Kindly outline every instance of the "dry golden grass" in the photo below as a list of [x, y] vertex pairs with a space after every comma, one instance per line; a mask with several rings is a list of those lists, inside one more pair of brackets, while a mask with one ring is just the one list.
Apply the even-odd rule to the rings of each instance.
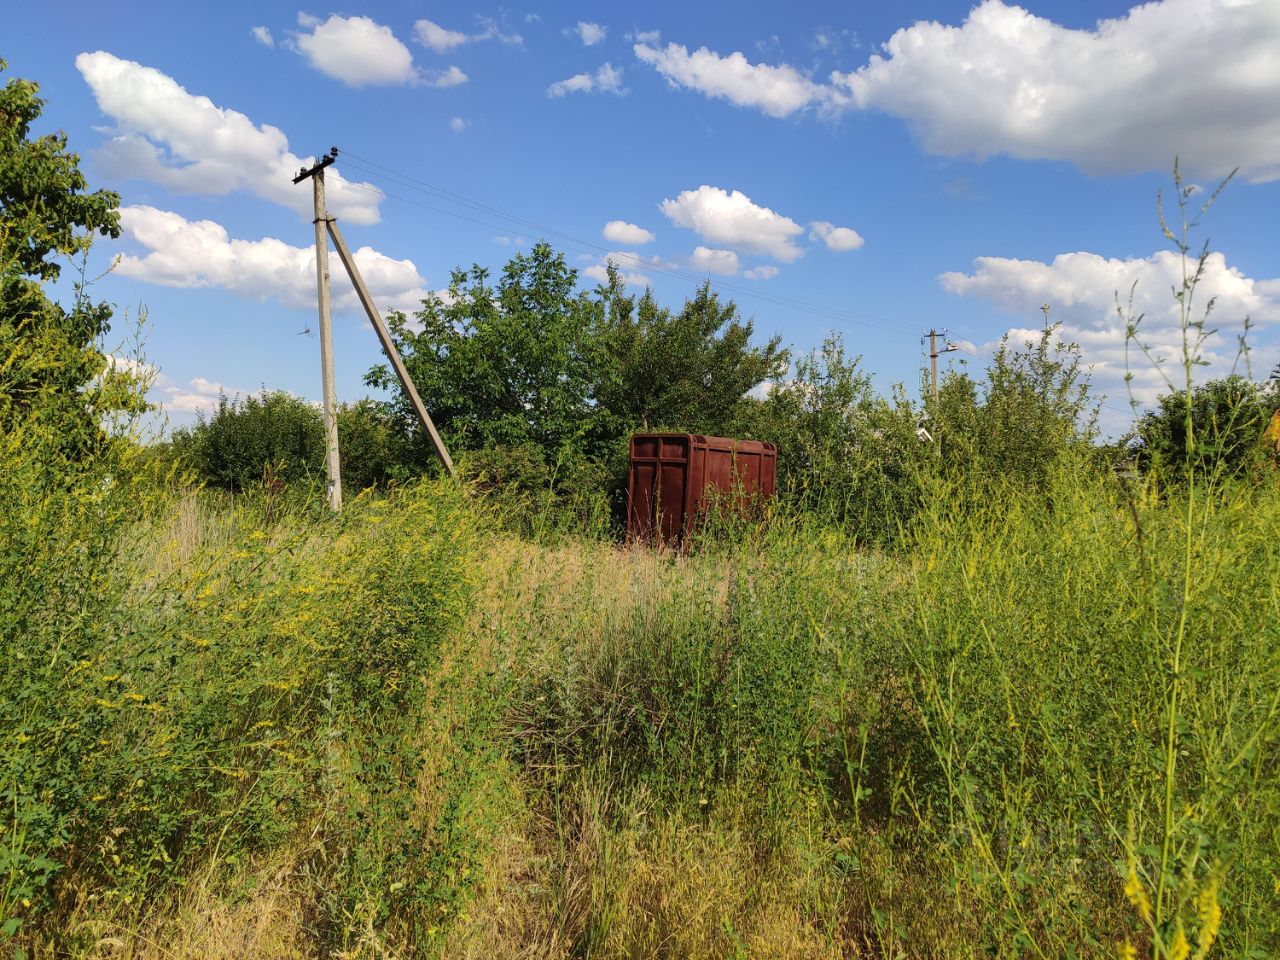
[[[87, 905], [84, 918], [71, 921], [79, 941], [90, 944], [86, 956], [95, 960], [305, 960], [320, 957], [308, 929], [308, 904], [294, 888], [298, 856], [278, 857], [273, 862], [253, 865], [238, 871], [223, 865], [212, 873], [195, 877], [178, 897], [144, 906], [142, 919], [124, 916], [114, 918], [100, 905]], [[36, 946], [35, 956], [53, 955]]]

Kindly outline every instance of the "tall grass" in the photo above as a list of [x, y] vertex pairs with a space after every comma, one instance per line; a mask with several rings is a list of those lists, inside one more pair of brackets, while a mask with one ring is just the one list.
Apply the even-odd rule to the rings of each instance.
[[[305, 865], [319, 941], [339, 945], [357, 940], [385, 919], [405, 888], [447, 913], [457, 907], [448, 871], [435, 869], [423, 838], [457, 830], [448, 809], [418, 808], [413, 783], [432, 767], [423, 742], [430, 685], [442, 642], [464, 619], [475, 580], [468, 571], [484, 524], [458, 488], [444, 484], [414, 486], [389, 501], [360, 501], [340, 520], [282, 517], [272, 504], [239, 504], [213, 511], [217, 523], [201, 522], [209, 504], [127, 480], [126, 464], [106, 476], [91, 471], [59, 488], [40, 484], [39, 463], [25, 469], [36, 448], [15, 443], [4, 450], [3, 592], [3, 795], [10, 815], [3, 848], [0, 902], [9, 935], [60, 950], [81, 950], [102, 934], [101, 923], [130, 926], [160, 898], [197, 874], [307, 838]], [[443, 846], [465, 862], [469, 837]], [[453, 778], [450, 790], [472, 790], [465, 774]]]
[[[9, 650], [5, 799], [13, 808], [6, 868], [18, 944], [76, 954], [197, 955], [239, 943], [228, 955], [473, 956], [1112, 956], [1121, 948], [1248, 957], [1276, 950], [1280, 642], [1275, 628], [1280, 492], [1223, 483], [1186, 518], [1186, 490], [1129, 489], [1075, 460], [1061, 464], [1041, 491], [937, 489], [895, 552], [867, 552], [833, 526], [786, 512], [683, 556], [573, 541], [540, 546], [502, 534], [459, 490], [443, 483], [358, 502], [339, 521], [206, 494], [161, 497], [146, 511], [125, 514], [100, 562], [69, 570], [28, 547], [25, 579], [7, 576]], [[64, 506], [44, 529], [79, 529], [85, 518]], [[1178, 681], [1169, 779], [1170, 686]]]
[[[0, 916], [14, 955], [169, 957], [1047, 957], [1256, 958], [1280, 953], [1280, 538], [1280, 491], [1274, 478], [1206, 472], [1194, 443], [1177, 477], [1117, 478], [1075, 442], [1036, 458], [1037, 483], [1003, 482], [998, 471], [911, 469], [900, 486], [818, 511], [780, 503], [751, 518], [730, 510], [710, 520], [687, 553], [653, 552], [570, 535], [550, 502], [508, 503], [504, 518], [466, 487], [442, 479], [355, 499], [339, 519], [272, 489], [241, 499], [193, 491], [134, 466], [126, 445], [95, 461], [60, 462], [58, 435], [35, 418], [0, 438], [0, 787], [7, 817], [0, 847]], [[1189, 260], [1181, 297], [1187, 395], [1202, 334], [1185, 218], [1175, 242]], [[893, 519], [845, 526], [831, 517], [878, 502]], [[576, 504], [598, 535], [608, 524], [600, 504]]]

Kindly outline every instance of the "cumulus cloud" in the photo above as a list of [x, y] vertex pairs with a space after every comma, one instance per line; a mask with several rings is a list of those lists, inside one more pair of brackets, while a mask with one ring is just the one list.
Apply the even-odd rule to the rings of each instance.
[[[1178, 307], [1170, 292], [1181, 285], [1182, 263], [1178, 254], [1163, 250], [1145, 258], [1117, 259], [1086, 252], [1060, 254], [1051, 263], [993, 257], [976, 258], [972, 273], [948, 272], [939, 278], [944, 289], [956, 295], [981, 298], [1012, 314], [1039, 318], [1042, 304], [1050, 305], [1050, 318], [1062, 324], [1061, 337], [1081, 345], [1084, 361], [1093, 365], [1093, 385], [1114, 400], [1128, 401], [1125, 372], [1132, 373], [1133, 396], [1146, 405], [1168, 389], [1163, 373], [1133, 345], [1126, 360], [1126, 323], [1116, 312], [1117, 293], [1125, 307], [1133, 289], [1133, 312], [1143, 315], [1137, 337], [1163, 365], [1166, 375], [1180, 370], [1181, 342]], [[1228, 264], [1222, 253], [1210, 253], [1195, 299], [1199, 306], [1216, 299], [1211, 326], [1218, 330], [1205, 344], [1200, 376], [1221, 376], [1231, 372], [1246, 315], [1258, 328], [1255, 338], [1263, 343], [1262, 355], [1267, 356], [1275, 349], [1265, 343], [1269, 330], [1280, 324], [1280, 279], [1254, 280]], [[1017, 342], [1039, 334], [1039, 330], [1016, 327], [1009, 334]]]
[[1066, 160], [1093, 174], [1167, 169], [1177, 154], [1191, 175], [1219, 177], [1238, 165], [1251, 181], [1280, 179], [1280, 18], [1280, 5], [1272, 0], [1162, 0], [1135, 6], [1123, 17], [1099, 21], [1094, 29], [1070, 29], [1000, 0], [983, 0], [959, 27], [924, 21], [898, 31], [865, 66], [849, 74], [833, 74], [832, 82], [862, 107], [882, 110], [908, 120], [928, 150], [936, 154], [987, 156], [1000, 152], [1022, 159]]
[[275, 40], [270, 30], [265, 26], [254, 26], [250, 32], [254, 40], [260, 44], [272, 49], [275, 45]]
[[231, 387], [204, 377], [195, 377], [181, 385], [153, 365], [129, 357], [107, 354], [104, 359], [111, 368], [127, 373], [146, 387], [146, 399], [162, 408], [165, 412], [191, 414], [212, 412], [217, 406], [221, 395], [230, 398], [249, 395], [251, 391]]
[[682, 87], [700, 92], [709, 97], [725, 99], [739, 106], [754, 107], [773, 117], [785, 117], [814, 104], [819, 104], [840, 96], [832, 88], [816, 83], [789, 65], [751, 64], [740, 51], [723, 56], [704, 47], [690, 53], [685, 46], [672, 43], [661, 49], [646, 43], [636, 43], [633, 48], [636, 58], [658, 69], [672, 87]]
[[428, 19], [419, 19], [414, 26], [414, 32], [418, 41], [437, 53], [444, 53], [468, 42], [472, 39], [468, 34], [458, 31], [450, 30]]
[[335, 14], [325, 21], [313, 25], [310, 33], [300, 32], [294, 35], [293, 44], [314, 68], [353, 87], [377, 85], [402, 85], [418, 79], [409, 49], [387, 27], [365, 16], [343, 17]]
[[560, 98], [570, 93], [612, 93], [620, 96], [627, 92], [621, 85], [622, 71], [615, 68], [609, 63], [605, 63], [594, 73], [581, 73], [552, 84], [546, 90], [547, 97]]
[[606, 254], [582, 270], [583, 275], [596, 280], [601, 283], [607, 282], [607, 264], [612, 262], [621, 273], [624, 284], [633, 287], [646, 287], [652, 282], [646, 270], [670, 270], [678, 268], [676, 264], [664, 260], [656, 254], [647, 256], [634, 251], [614, 251]]
[[761, 265], [744, 272], [743, 276], [748, 279], [757, 280], [771, 279], [779, 274], [779, 270], [776, 266], [770, 265]]
[[641, 245], [651, 242], [655, 239], [655, 235], [650, 231], [637, 225], [621, 220], [613, 220], [606, 223], [602, 232], [604, 238], [614, 243], [629, 245]]
[[723, 189], [703, 184], [696, 190], [686, 190], [675, 198], [663, 200], [658, 208], [676, 225], [694, 230], [702, 239], [744, 252], [771, 256], [784, 262], [791, 262], [803, 255], [803, 250], [794, 243], [794, 238], [804, 232], [804, 228], [791, 219], [755, 203], [740, 191], [727, 192]]
[[[315, 306], [315, 256], [313, 246], [297, 247], [269, 237], [258, 240], [232, 239], [224, 227], [210, 220], [190, 221], [175, 213], [141, 205], [123, 207], [119, 213], [124, 234], [146, 251], [142, 255], [124, 254], [115, 270], [120, 275], [145, 282], [180, 288], [219, 288], [246, 299], [275, 299], [287, 306], [299, 308]], [[354, 257], [372, 297], [380, 310], [415, 309], [428, 291], [412, 260], [395, 260], [367, 246], [354, 251]], [[358, 302], [336, 255], [330, 253], [335, 309], [359, 310]]]
[[466, 44], [496, 40], [507, 45], [518, 45], [523, 43], [523, 37], [518, 34], [505, 32], [497, 22], [489, 18], [480, 18], [479, 22], [481, 29], [474, 33], [467, 33], [446, 28], [428, 19], [420, 19], [414, 23], [414, 35], [418, 42], [437, 53], [444, 53]]
[[689, 265], [698, 270], [725, 276], [731, 276], [737, 274], [739, 267], [739, 257], [734, 251], [713, 249], [698, 245], [689, 258]]
[[440, 88], [446, 88], [456, 86], [468, 82], [469, 78], [462, 70], [455, 65], [451, 65], [446, 70], [430, 72], [424, 75], [423, 80], [429, 85]]
[[579, 21], [574, 31], [585, 46], [592, 46], [600, 43], [605, 39], [607, 28], [596, 23]]
[[840, 252], [858, 249], [864, 244], [864, 239], [855, 229], [844, 227], [838, 227], [827, 221], [811, 221], [810, 225], [810, 239], [823, 241], [830, 250]]
[[149, 400], [156, 403], [167, 413], [210, 414], [217, 409], [221, 397], [225, 396], [232, 399], [251, 395], [253, 391], [231, 387], [204, 377], [194, 377], [182, 385], [161, 372], [157, 372], [154, 382], [147, 395]]
[[[193, 95], [160, 71], [100, 51], [80, 54], [74, 62], [94, 94], [100, 109], [116, 123], [119, 131], [94, 155], [101, 172], [113, 180], [141, 179], [156, 182], [178, 192], [218, 195], [243, 189], [292, 209], [309, 220], [313, 214], [311, 190], [291, 183], [299, 168], [313, 166], [315, 157], [301, 157], [289, 151], [287, 138], [276, 126], [256, 125], [244, 114], [215, 105], [208, 97]], [[371, 184], [349, 182], [334, 168], [325, 175], [329, 209], [342, 219], [359, 224], [378, 223], [382, 192]]]
[[456, 133], [462, 133], [471, 125], [469, 120], [459, 116], [453, 116], [450, 121], [450, 129]]
[[1003, 0], [983, 0], [959, 26], [923, 21], [897, 31], [863, 67], [817, 79], [787, 64], [752, 63], [740, 52], [722, 54], [703, 47], [691, 53], [683, 45], [636, 42], [635, 57], [655, 67], [671, 84], [783, 118], [812, 107], [829, 114], [851, 109], [881, 110], [906, 120], [928, 151], [936, 154], [1069, 161], [1088, 173], [1109, 174], [1168, 169], [1175, 154], [1193, 177], [1217, 178], [1239, 165], [1243, 176], [1256, 183], [1280, 178], [1280, 68], [1280, 5], [1273, 0], [1155, 0], [1132, 7], [1125, 16], [1098, 21], [1092, 29], [1070, 29]]

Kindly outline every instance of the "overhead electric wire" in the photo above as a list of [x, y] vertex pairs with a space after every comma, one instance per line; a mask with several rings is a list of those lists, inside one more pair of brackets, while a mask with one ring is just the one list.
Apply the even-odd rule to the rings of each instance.
[[[542, 236], [559, 238], [560, 244], [581, 253], [597, 255], [622, 267], [658, 273], [696, 283], [708, 282], [714, 288], [816, 316], [847, 327], [867, 326], [890, 330], [919, 330], [918, 324], [840, 308], [836, 308], [769, 293], [682, 270], [670, 264], [650, 261], [636, 254], [613, 250], [603, 245], [528, 219], [435, 185], [343, 149], [340, 154], [345, 165], [350, 165], [367, 177], [384, 180], [443, 202], [457, 205], [473, 213], [487, 214], [506, 223], [496, 223], [389, 192], [376, 185], [369, 186], [344, 179], [344, 186], [412, 205], [453, 218], [498, 230], [511, 230], [510, 224], [516, 224]], [[970, 348], [957, 343], [954, 348], [986, 364], [992, 363], [995, 359], [976, 348]], [[1131, 416], [1133, 411], [1104, 402], [1099, 406]]]
[[[825, 306], [756, 290], [682, 270], [670, 264], [656, 263], [637, 255], [612, 250], [605, 246], [530, 220], [425, 182], [343, 150], [344, 161], [353, 160], [351, 165], [366, 176], [383, 179], [442, 201], [457, 204], [474, 212], [486, 213], [561, 241], [578, 252], [600, 255], [622, 267], [659, 273], [696, 283], [709, 282], [715, 288], [818, 316], [849, 326], [867, 325], [887, 329], [916, 330], [915, 324], [851, 310]], [[497, 229], [511, 228], [389, 193], [375, 186], [375, 190], [390, 198], [420, 206], [442, 214]], [[369, 187], [347, 181], [346, 185], [368, 191]]]

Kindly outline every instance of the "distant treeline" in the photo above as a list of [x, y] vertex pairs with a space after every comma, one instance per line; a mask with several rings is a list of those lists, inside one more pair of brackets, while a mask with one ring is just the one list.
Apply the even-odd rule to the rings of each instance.
[[[564, 256], [541, 244], [511, 260], [495, 281], [480, 266], [454, 274], [448, 297], [430, 296], [415, 315], [393, 314], [389, 326], [423, 399], [465, 473], [512, 506], [582, 528], [616, 525], [625, 500], [627, 439], [636, 431], [663, 430], [744, 437], [777, 443], [781, 489], [796, 505], [847, 524], [872, 542], [891, 537], [919, 508], [925, 474], [1039, 484], [1065, 455], [1093, 459], [1102, 467], [1175, 464], [1170, 480], [1187, 466], [1187, 412], [1193, 421], [1192, 461], [1238, 473], [1268, 461], [1261, 436], [1279, 401], [1274, 380], [1264, 385], [1236, 376], [1198, 386], [1188, 410], [1184, 394], [1169, 394], [1118, 443], [1097, 444], [1097, 411], [1078, 349], [1048, 327], [1034, 341], [1002, 343], [988, 367], [977, 374], [954, 368], [943, 374], [937, 404], [920, 404], [902, 387], [883, 397], [839, 337], [797, 355], [778, 338], [756, 339], [753, 323], [704, 283], [678, 310], [660, 306], [651, 292], [627, 294], [616, 271], [592, 292], [582, 291]], [[322, 479], [323, 429], [319, 410], [294, 396], [265, 392], [260, 396], [221, 400], [217, 410], [174, 432], [171, 444], [155, 453], [174, 457], [206, 483], [237, 492]], [[338, 422], [344, 487], [350, 492], [400, 481], [433, 470], [436, 461], [390, 371], [382, 364], [367, 372], [367, 384], [392, 390], [391, 401], [364, 400], [340, 407]]]

